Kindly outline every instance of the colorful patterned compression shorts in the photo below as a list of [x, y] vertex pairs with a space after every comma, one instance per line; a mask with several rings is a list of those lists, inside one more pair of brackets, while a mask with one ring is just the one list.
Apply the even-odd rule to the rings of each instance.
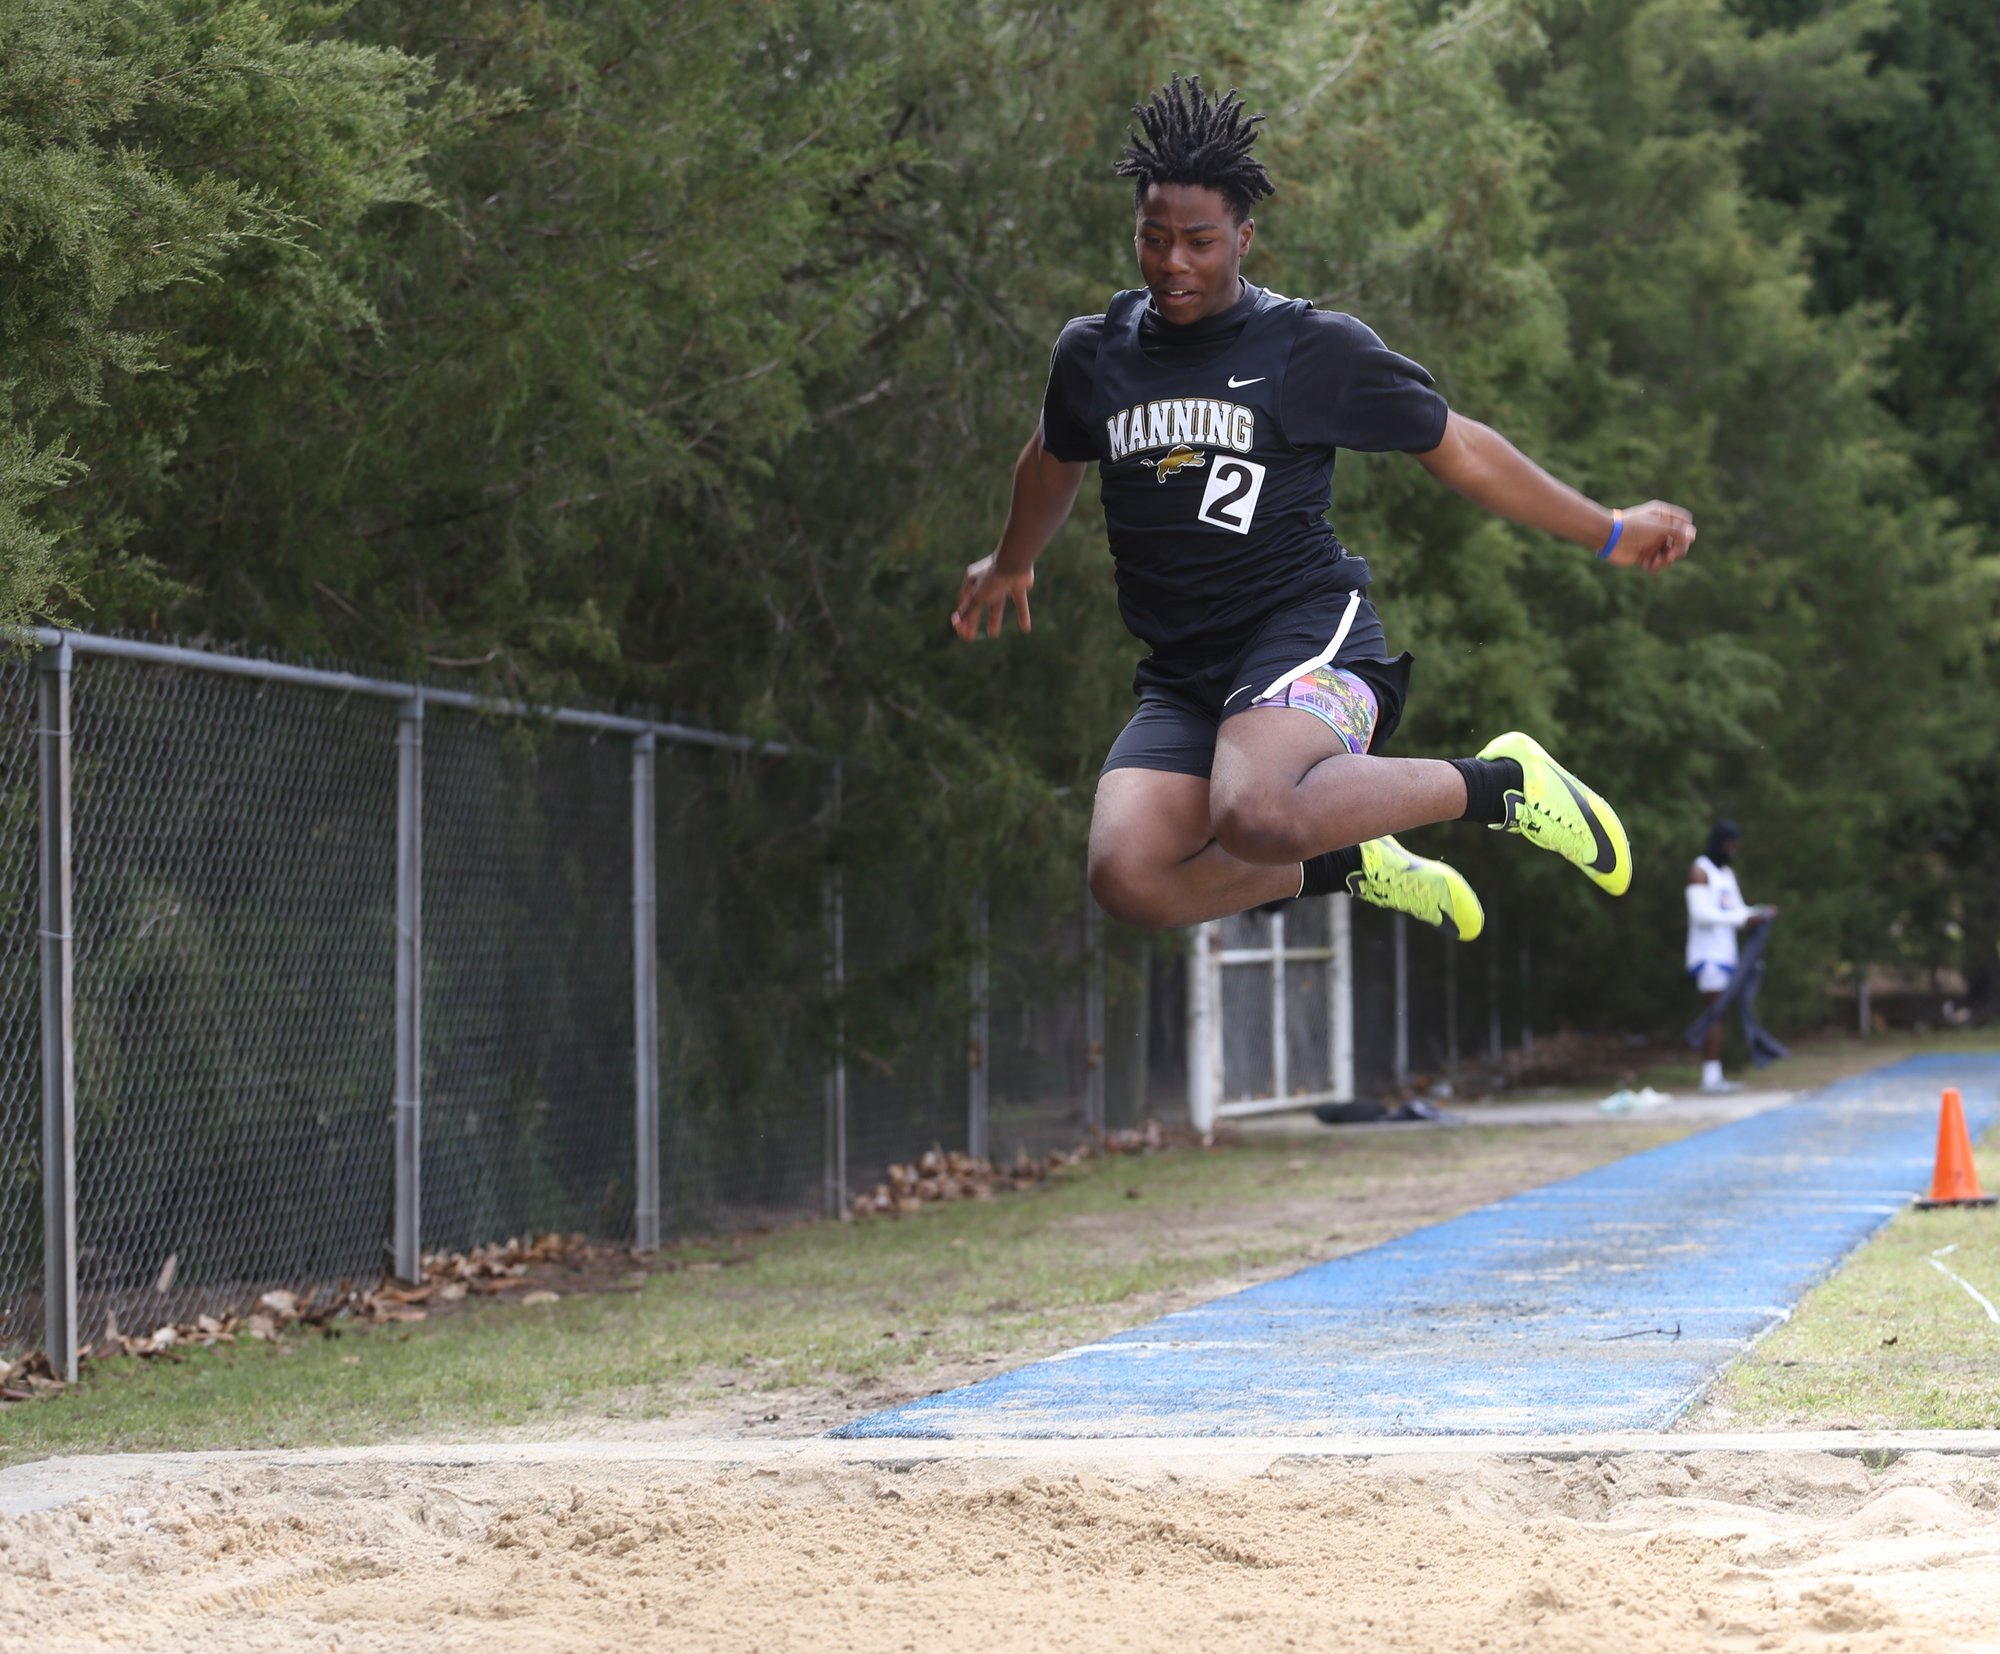
[[1351, 670], [1323, 664], [1299, 676], [1273, 693], [1251, 703], [1257, 707], [1293, 707], [1312, 712], [1342, 738], [1351, 754], [1367, 753], [1379, 713], [1376, 692]]

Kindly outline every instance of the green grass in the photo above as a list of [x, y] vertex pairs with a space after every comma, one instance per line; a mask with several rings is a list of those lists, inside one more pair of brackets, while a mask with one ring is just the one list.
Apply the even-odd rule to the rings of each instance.
[[[2000, 1305], [2000, 1208], [1905, 1211], [1855, 1254], [1839, 1272], [1805, 1297], [1791, 1320], [1757, 1344], [1688, 1418], [1686, 1428], [2000, 1428], [2000, 1329], [1965, 1290], [1940, 1273], [1928, 1261], [1944, 1246], [1957, 1248], [1938, 1260]], [[1977, 1145], [1976, 1162], [1984, 1191], [2000, 1191], [2000, 1130]]]
[[1178, 1301], [1366, 1245], [1677, 1136], [1670, 1125], [1624, 1122], [1568, 1128], [1485, 1128], [1399, 1134], [1331, 1134], [1093, 1162], [1034, 1192], [928, 1210], [914, 1219], [815, 1224], [675, 1255], [636, 1292], [572, 1297], [545, 1307], [494, 1304], [425, 1324], [301, 1338], [285, 1351], [257, 1343], [188, 1353], [181, 1362], [121, 1360], [93, 1367], [70, 1394], [0, 1410], [0, 1462], [61, 1452], [328, 1444], [636, 1429], [763, 1395], [788, 1435], [803, 1427], [800, 1391], [817, 1389], [820, 1426], [854, 1389], [910, 1394], [986, 1363], [1019, 1361], [1138, 1322]]

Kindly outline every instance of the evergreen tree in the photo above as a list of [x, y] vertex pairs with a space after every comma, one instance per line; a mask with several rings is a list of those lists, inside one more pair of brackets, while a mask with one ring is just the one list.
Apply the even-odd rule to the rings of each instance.
[[[1696, 509], [1702, 536], [1691, 561], [1662, 582], [1604, 580], [1554, 547], [1529, 554], [1546, 572], [1538, 619], [1563, 663], [1552, 727], [1623, 807], [1651, 874], [1630, 911], [1611, 914], [1554, 885], [1545, 900], [1580, 945], [1537, 979], [1557, 1000], [1641, 1017], [1648, 1002], [1673, 1004], [1681, 883], [1710, 815], [1735, 814], [1750, 836], [1752, 890], [1787, 909], [1777, 980], [1796, 1014], [1809, 1014], [1833, 966], [1883, 945], [1929, 873], [1885, 864], [1884, 840], [1907, 815], [1949, 812], [1956, 794], [1947, 758], [1970, 734], [1953, 715], [1952, 687], [1980, 640], [1971, 551], [1911, 461], [1908, 442], [1873, 394], [1891, 374], [1890, 334], [1874, 314], [1823, 315], [1812, 304], [1799, 220], [1771, 212], [1746, 188], [1741, 155], [1764, 111], [1781, 104], [1795, 120], [1804, 94], [1793, 58], [1830, 52], [1824, 38], [1774, 33], [1759, 44], [1717, 0], [1610, 0], [1550, 11], [1548, 54], [1517, 82], [1522, 107], [1543, 121], [1553, 145], [1546, 256], [1567, 308], [1568, 344], [1544, 405], [1560, 469], [1602, 496], [1664, 486]], [[1850, 50], [1863, 16], [1847, 16]]]
[[[1419, 654], [1418, 695], [1396, 751], [1457, 754], [1513, 724], [1537, 730], [1627, 811], [1644, 882], [1619, 906], [1464, 831], [1449, 845], [1504, 920], [1535, 917], [1538, 990], [1579, 1020], [1655, 1023], [1675, 1000], [1681, 880], [1711, 812], [1730, 810], [1750, 831], [1752, 890], [1787, 906], [1784, 983], [1802, 1008], [1838, 961], [1877, 956], [1942, 913], [1945, 853], [1969, 869], [2000, 794], [1978, 734], [1991, 702], [1980, 548], [2000, 496], [1979, 462], [1991, 435], [1993, 260], [1959, 250], [1993, 234], [1992, 25], [1968, 1], [1370, 0], [1358, 7], [917, 0], [891, 9], [850, 0], [590, 0], [196, 7], [191, 0], [46, 0], [12, 6], [0, 74], [0, 459], [0, 621], [45, 609], [64, 578], [97, 624], [172, 628], [423, 670], [477, 668], [497, 687], [606, 695], [850, 754], [865, 851], [955, 912], [973, 886], [1042, 881], [1069, 901], [1095, 767], [1127, 711], [1135, 645], [1121, 632], [1091, 492], [1044, 562], [1033, 638], [967, 650], [944, 625], [960, 568], [992, 547], [1059, 327], [1133, 281], [1128, 191], [1109, 172], [1134, 101], [1176, 69], [1240, 87], [1272, 118], [1261, 150], [1278, 181], [1247, 274], [1359, 317], [1436, 372], [1450, 400], [1600, 498], [1676, 497], [1702, 524], [1694, 559], [1650, 582], [1476, 512], [1399, 455], [1341, 458], [1333, 521], [1373, 568], [1395, 639]], [[1898, 199], [1895, 177], [1921, 160], [1941, 182]]]
[[171, 583], [128, 543], [155, 511], [197, 405], [218, 386], [261, 367], [273, 332], [323, 332], [366, 322], [367, 299], [332, 275], [310, 244], [383, 202], [426, 198], [418, 162], [452, 100], [421, 109], [434, 81], [425, 64], [395, 51], [314, 35], [340, 8], [285, 0], [213, 8], [179, 0], [12, 0], [0, 40], [0, 381], [0, 625], [14, 625], [70, 597], [118, 622]]
[[[1986, 627], [1981, 655], [1932, 692], [1958, 739], [1928, 749], [1934, 764], [1951, 770], [1964, 789], [1958, 809], [1941, 809], [1928, 789], [1916, 789], [1882, 850], [1884, 862], [1923, 872], [1930, 898], [1893, 941], [1879, 936], [1870, 957], [1927, 965], [1958, 958], [1970, 978], [1974, 1002], [1986, 1018], [2000, 1013], [2000, 763], [1989, 735], [2000, 699], [2000, 635], [1994, 632], [1993, 570], [2000, 567], [2000, 264], [2000, 12], [1979, 0], [1887, 0], [1864, 8], [1836, 7], [1833, 16], [1866, 24], [1865, 36], [1849, 29], [1837, 55], [1822, 50], [1817, 74], [1840, 88], [1837, 101], [1769, 122], [1746, 153], [1751, 175], [1769, 202], [1810, 228], [1817, 303], [1835, 315], [1884, 316], [1891, 328], [1879, 398], [1911, 435], [1914, 453], [1933, 490], [1954, 500], [1977, 547], [1980, 586], [1967, 595], [1968, 615]], [[1765, 31], [1757, 43], [1766, 51], [1792, 27], [1828, 29], [1801, 0], [1740, 0], [1740, 12]], [[1885, 636], [1886, 651], [1856, 661], [1875, 679], [1899, 672], [1903, 651]], [[1963, 948], [1953, 947], [1949, 931], [1962, 926]]]

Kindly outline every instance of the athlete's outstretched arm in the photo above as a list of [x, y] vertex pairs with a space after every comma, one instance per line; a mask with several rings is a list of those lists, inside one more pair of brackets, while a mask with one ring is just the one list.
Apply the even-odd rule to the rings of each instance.
[[[1437, 479], [1496, 514], [1598, 551], [1612, 539], [1614, 513], [1548, 474], [1490, 427], [1451, 413], [1440, 446], [1415, 456]], [[1686, 556], [1697, 535], [1690, 513], [1679, 507], [1656, 500], [1624, 509], [1622, 526], [1609, 562], [1659, 571]]]
[[1009, 513], [995, 553], [968, 565], [951, 621], [960, 638], [977, 639], [983, 626], [987, 636], [999, 636], [1008, 602], [1013, 602], [1022, 632], [1032, 629], [1027, 594], [1033, 583], [1033, 564], [1072, 510], [1087, 464], [1061, 461], [1044, 449], [1039, 422], [1015, 464]]

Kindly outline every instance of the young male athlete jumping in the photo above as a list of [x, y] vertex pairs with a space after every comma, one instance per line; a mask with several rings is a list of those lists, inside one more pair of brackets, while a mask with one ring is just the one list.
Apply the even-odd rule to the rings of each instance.
[[1686, 554], [1697, 532], [1687, 511], [1659, 502], [1608, 510], [1547, 474], [1491, 429], [1449, 410], [1424, 368], [1392, 352], [1359, 320], [1249, 285], [1238, 271], [1255, 238], [1251, 207], [1274, 187], [1251, 153], [1257, 122], [1233, 91], [1218, 101], [1177, 75], [1145, 105], [1115, 172], [1133, 178], [1140, 287], [1115, 294], [1103, 314], [1072, 320], [1058, 339], [1041, 417], [1015, 465], [1010, 511], [995, 553], [968, 566], [952, 619], [960, 637], [998, 636], [1009, 604], [1026, 633], [1034, 562], [1073, 507], [1087, 462], [1097, 461], [1123, 619], [1152, 652], [1135, 675], [1139, 707], [1104, 761], [1088, 849], [1090, 885], [1105, 911], [1136, 926], [1184, 926], [1277, 900], [1341, 889], [1470, 940], [1484, 924], [1479, 900], [1456, 869], [1406, 852], [1390, 834], [1460, 818], [1517, 833], [1568, 859], [1614, 896], [1631, 883], [1628, 837], [1608, 805], [1522, 733], [1501, 734], [1474, 757], [1435, 761], [1371, 755], [1401, 717], [1411, 657], [1390, 655], [1367, 589], [1368, 565], [1344, 549], [1327, 521], [1336, 449], [1410, 452], [1438, 479], [1496, 514], [1586, 546], [1611, 563], [1660, 571]]

